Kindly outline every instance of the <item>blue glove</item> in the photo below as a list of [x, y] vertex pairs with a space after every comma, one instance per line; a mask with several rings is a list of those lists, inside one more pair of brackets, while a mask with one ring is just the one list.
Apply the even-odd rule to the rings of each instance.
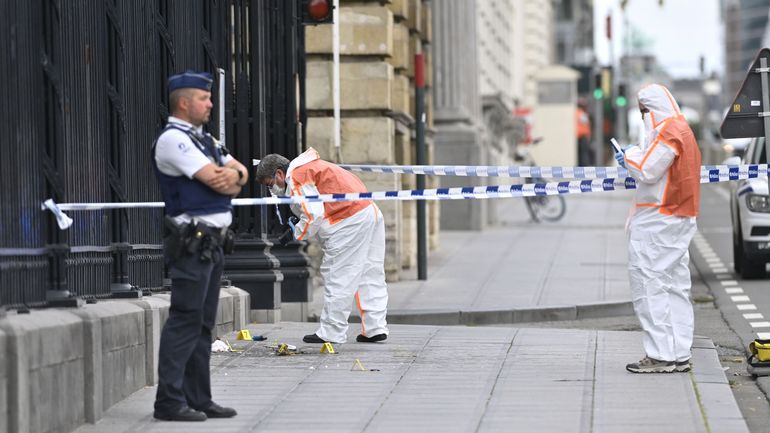
[[294, 216], [290, 216], [287, 220], [287, 222], [288, 226], [293, 230], [291, 231], [295, 231], [296, 229], [295, 225], [299, 222], [299, 219], [298, 218]]
[[622, 152], [616, 152], [614, 156], [620, 167], [626, 168], [625, 163], [624, 153]]

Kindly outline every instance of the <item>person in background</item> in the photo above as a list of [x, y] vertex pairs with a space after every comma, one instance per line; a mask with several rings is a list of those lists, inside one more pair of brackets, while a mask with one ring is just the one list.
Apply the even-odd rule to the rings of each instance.
[[585, 100], [581, 98], [578, 101], [575, 113], [576, 127], [576, 137], [578, 149], [578, 165], [582, 167], [588, 166], [596, 164], [594, 156], [594, 152], [591, 146], [591, 139], [592, 129], [590, 117], [587, 110], [587, 106]]
[[639, 145], [628, 147], [614, 155], [616, 159], [636, 181], [634, 208], [627, 224], [629, 240], [628, 251], [630, 285], [634, 309], [643, 329], [643, 344], [646, 356], [637, 362], [628, 364], [626, 370], [635, 373], [689, 372], [694, 329], [694, 315], [690, 295], [691, 285], [688, 247], [696, 231], [696, 218], [699, 211], [701, 154], [693, 133], [668, 89], [658, 83], [641, 88], [638, 94], [639, 109], [645, 125], [645, 138]]
[[[304, 336], [303, 341], [307, 343], [345, 343], [347, 339], [348, 319], [354, 300], [360, 312], [362, 329], [356, 340], [360, 342], [377, 342], [386, 340], [389, 333], [386, 321], [388, 295], [384, 269], [385, 235], [383, 215], [375, 202], [365, 200], [342, 202], [308, 202], [291, 205], [292, 212], [300, 219], [290, 219], [290, 233], [298, 240], [316, 238], [322, 246], [323, 258], [320, 269], [324, 282], [324, 301], [317, 333]], [[271, 154], [264, 157], [257, 166], [255, 175], [258, 182], [268, 187], [273, 195], [293, 197], [335, 193], [360, 193], [368, 191], [360, 179], [350, 172], [321, 159], [317, 151], [310, 148], [292, 161], [278, 154]]]

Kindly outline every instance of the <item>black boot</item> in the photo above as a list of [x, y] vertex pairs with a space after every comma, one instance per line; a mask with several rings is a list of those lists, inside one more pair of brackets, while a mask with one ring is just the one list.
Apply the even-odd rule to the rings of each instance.
[[232, 408], [219, 406], [217, 403], [212, 402], [210, 406], [206, 409], [201, 412], [205, 413], [208, 418], [228, 418], [236, 416], [237, 412]]
[[387, 334], [381, 333], [383, 334], [378, 334], [371, 337], [367, 337], [362, 334], [358, 335], [356, 339], [357, 342], [363, 342], [372, 343], [386, 340], [387, 338]]
[[174, 412], [162, 412], [154, 411], [154, 418], [166, 421], [205, 421], [208, 417], [204, 412], [198, 411], [186, 406]]
[[303, 342], [307, 343], [311, 343], [322, 344], [328, 342], [324, 340], [317, 336], [317, 334], [308, 334], [310, 335], [305, 335], [303, 338]]

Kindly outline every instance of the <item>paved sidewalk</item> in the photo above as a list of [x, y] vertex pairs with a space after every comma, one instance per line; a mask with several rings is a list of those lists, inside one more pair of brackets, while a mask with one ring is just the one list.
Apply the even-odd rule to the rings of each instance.
[[[190, 423], [158, 422], [151, 417], [155, 388], [145, 388], [107, 411], [99, 423], [79, 428], [78, 433], [111, 432], [321, 432], [559, 432], [638, 432], [643, 433], [748, 432], [717, 358], [716, 352], [708, 339], [697, 339], [694, 351], [694, 372], [657, 375], [639, 375], [626, 372], [623, 365], [641, 354], [640, 333], [633, 332], [393, 325], [391, 338], [384, 344], [349, 343], [337, 346], [338, 355], [318, 354], [319, 345], [301, 344], [301, 336], [315, 330], [312, 323], [285, 323], [274, 325], [250, 325], [251, 333], [268, 336], [267, 342], [236, 342], [231, 334], [231, 343], [246, 352], [213, 354], [213, 394], [217, 402], [235, 407], [240, 414], [232, 419]], [[309, 353], [287, 357], [275, 356], [268, 347], [276, 340], [299, 346]], [[358, 358], [367, 371], [351, 370]]]
[[[428, 281], [417, 281], [415, 275], [406, 275], [403, 281], [389, 283], [389, 323], [439, 325], [509, 323], [633, 314], [627, 275], [627, 244], [624, 226], [631, 204], [631, 191], [567, 196], [567, 214], [558, 223], [532, 223], [521, 199], [498, 199], [508, 225], [479, 231], [441, 231], [441, 249], [429, 254]], [[310, 308], [316, 318], [320, 313], [323, 301], [320, 289], [315, 292]]]
[[[391, 325], [391, 335], [386, 343], [337, 345], [337, 355], [320, 354], [318, 345], [302, 344], [301, 337], [316, 330], [316, 323], [250, 324], [251, 333], [268, 336], [267, 342], [236, 342], [231, 333], [230, 342], [245, 352], [212, 355], [214, 398], [221, 404], [234, 406], [240, 414], [235, 419], [188, 423], [157, 422], [151, 417], [155, 388], [144, 389], [108, 410], [99, 424], [83, 426], [77, 433], [112, 432], [402, 432], [608, 432], [673, 433], [748, 432], [711, 341], [696, 337], [692, 373], [641, 375], [625, 372], [624, 365], [642, 357], [641, 333], [632, 332], [484, 327], [422, 325], [505, 323], [628, 314], [632, 312], [626, 272], [626, 243], [623, 226], [630, 199], [627, 193], [612, 193], [569, 198], [566, 219], [556, 224], [530, 224], [520, 201], [510, 201], [509, 226], [480, 232], [442, 232], [442, 250], [431, 255], [428, 282], [404, 281], [390, 284], [390, 322], [415, 323], [419, 325]], [[287, 357], [277, 357], [269, 347], [278, 341], [296, 345], [308, 353]], [[359, 327], [352, 325], [348, 341], [354, 341]], [[367, 371], [351, 370], [359, 359]], [[319, 309], [321, 297], [317, 296], [313, 308]]]

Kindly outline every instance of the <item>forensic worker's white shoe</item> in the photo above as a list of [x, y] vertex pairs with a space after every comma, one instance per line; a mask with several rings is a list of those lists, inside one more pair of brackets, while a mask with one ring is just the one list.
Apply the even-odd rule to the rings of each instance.
[[625, 365], [627, 370], [633, 373], [670, 373], [675, 371], [677, 367], [676, 363], [673, 361], [661, 361], [646, 356], [638, 362]]

